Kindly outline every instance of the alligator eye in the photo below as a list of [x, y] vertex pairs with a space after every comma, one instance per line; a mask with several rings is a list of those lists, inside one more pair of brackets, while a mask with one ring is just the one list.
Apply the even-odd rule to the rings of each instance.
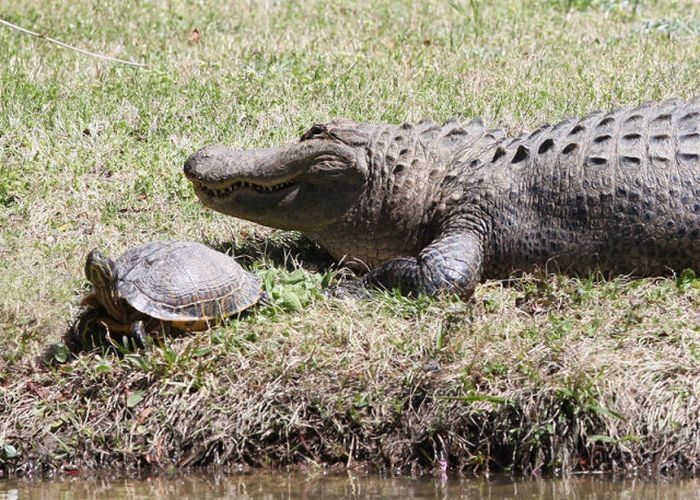
[[306, 132], [302, 135], [301, 140], [302, 141], [308, 140], [316, 138], [327, 137], [328, 133], [327, 128], [323, 125], [318, 124], [313, 126]]

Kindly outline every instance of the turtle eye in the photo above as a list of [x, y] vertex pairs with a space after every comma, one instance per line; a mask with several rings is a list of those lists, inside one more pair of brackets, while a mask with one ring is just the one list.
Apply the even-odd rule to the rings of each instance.
[[318, 124], [313, 126], [306, 132], [302, 135], [300, 140], [303, 141], [312, 139], [329, 138], [330, 135], [326, 126], [324, 125]]

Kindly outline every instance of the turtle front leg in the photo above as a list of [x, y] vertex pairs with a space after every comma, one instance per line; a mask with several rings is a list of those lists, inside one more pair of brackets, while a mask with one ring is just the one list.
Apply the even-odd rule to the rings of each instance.
[[81, 312], [77, 325], [75, 327], [76, 338], [80, 350], [87, 350], [92, 349], [101, 344], [104, 340], [107, 334], [108, 330], [105, 324], [106, 312], [99, 308], [91, 308]]
[[462, 232], [440, 237], [423, 249], [417, 258], [400, 257], [390, 260], [371, 271], [360, 280], [363, 285], [392, 289], [399, 289], [403, 294], [436, 296], [440, 293], [456, 294], [464, 298], [470, 298], [481, 277], [483, 256], [482, 245], [474, 235]]

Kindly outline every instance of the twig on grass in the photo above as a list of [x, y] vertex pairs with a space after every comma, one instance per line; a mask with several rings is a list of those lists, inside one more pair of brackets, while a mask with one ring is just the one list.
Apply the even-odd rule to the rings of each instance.
[[147, 65], [143, 63], [128, 61], [93, 52], [70, 45], [61, 41], [40, 33], [32, 31], [9, 22], [0, 18], [0, 24], [4, 25], [10, 28], [35, 37], [43, 39], [49, 42], [77, 52], [86, 55], [113, 62], [136, 67], [146, 67]]

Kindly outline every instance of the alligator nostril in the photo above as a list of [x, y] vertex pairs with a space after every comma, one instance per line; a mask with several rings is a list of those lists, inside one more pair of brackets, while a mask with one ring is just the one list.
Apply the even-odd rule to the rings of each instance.
[[191, 156], [185, 161], [183, 170], [186, 177], [192, 179], [196, 177], [195, 172], [195, 162], [193, 158], [193, 156]]

